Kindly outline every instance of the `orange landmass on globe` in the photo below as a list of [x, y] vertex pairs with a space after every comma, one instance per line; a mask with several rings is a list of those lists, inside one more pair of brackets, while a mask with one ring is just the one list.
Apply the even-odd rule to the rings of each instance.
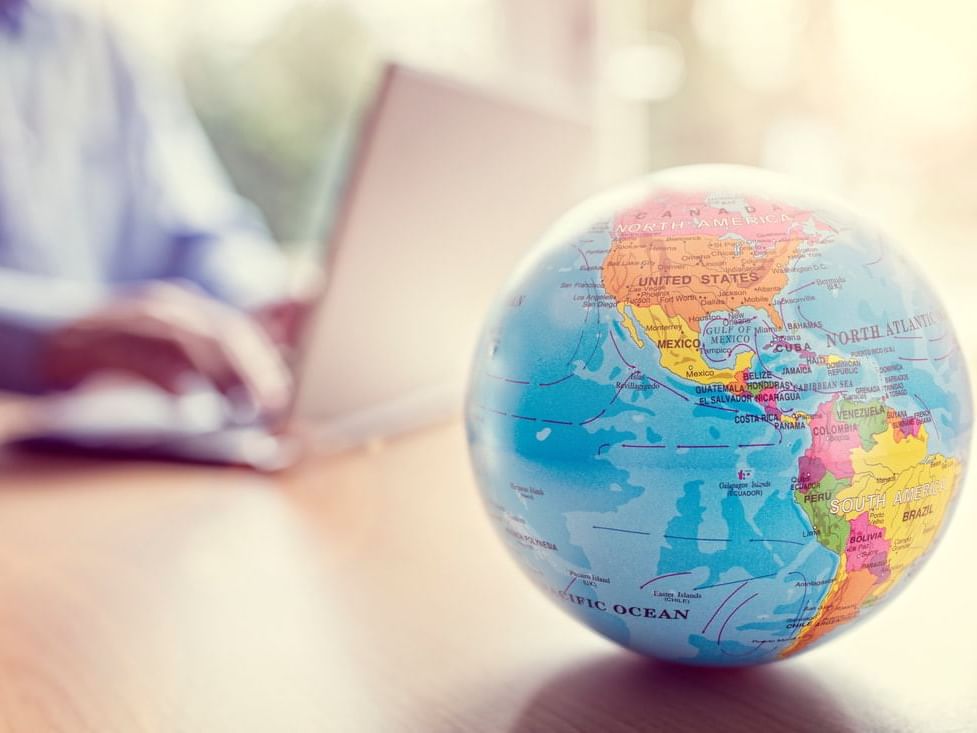
[[812, 238], [804, 226], [819, 228], [807, 211], [759, 200], [713, 200], [683, 196], [677, 200], [659, 199], [621, 213], [614, 221], [612, 246], [602, 266], [603, 288], [620, 303], [642, 308], [659, 305], [669, 318], [679, 317], [696, 332], [701, 321], [716, 312], [730, 312], [746, 305], [765, 312], [777, 329], [785, 327], [775, 300], [787, 284], [789, 260], [799, 256], [801, 247]]
[[786, 657], [799, 652], [817, 641], [840, 625], [844, 625], [856, 618], [862, 605], [876, 583], [878, 577], [869, 569], [865, 568], [849, 572], [845, 571], [844, 555], [835, 581], [817, 613], [804, 630], [781, 655]]
[[651, 236], [616, 240], [603, 264], [602, 275], [604, 288], [619, 302], [638, 307], [660, 306], [669, 317], [679, 317], [695, 330], [713, 312], [729, 312], [747, 305], [767, 313], [774, 327], [783, 328], [784, 324], [773, 301], [787, 283], [788, 275], [782, 268], [796, 253], [802, 239], [786, 239], [762, 255], [754, 255], [742, 240], [705, 235], [684, 235], [680, 236]]
[[612, 245], [600, 269], [604, 290], [616, 300], [623, 324], [637, 346], [644, 347], [643, 334], [661, 350], [661, 366], [680, 376], [703, 383], [730, 382], [737, 371], [749, 368], [753, 352], [745, 343], [705, 360], [701, 341], [703, 324], [720, 314], [727, 314], [747, 306], [762, 312], [775, 329], [785, 328], [780, 308], [793, 259], [805, 257], [805, 248], [815, 247], [831, 229], [816, 221], [807, 211], [759, 199], [683, 194], [665, 194], [619, 213], [613, 222]]

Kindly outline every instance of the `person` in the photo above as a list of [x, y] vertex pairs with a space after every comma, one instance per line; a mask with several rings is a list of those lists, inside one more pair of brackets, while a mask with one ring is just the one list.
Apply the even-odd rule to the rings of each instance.
[[0, 389], [36, 394], [70, 388], [103, 371], [125, 372], [176, 394], [201, 378], [233, 400], [242, 401], [266, 414], [286, 407], [292, 384], [282, 350], [293, 340], [310, 298], [288, 296], [289, 267], [253, 207], [233, 193], [193, 113], [173, 83], [146, 67], [102, 17], [59, 0], [0, 0]]

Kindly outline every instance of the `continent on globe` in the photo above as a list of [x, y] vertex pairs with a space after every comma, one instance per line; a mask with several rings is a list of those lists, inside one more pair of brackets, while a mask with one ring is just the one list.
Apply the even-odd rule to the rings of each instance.
[[835, 399], [825, 402], [811, 423], [812, 445], [799, 460], [797, 499], [809, 517], [821, 543], [842, 558], [834, 584], [817, 611], [782, 655], [787, 656], [805, 648], [838, 625], [856, 618], [864, 605], [880, 598], [920, 556], [928, 545], [927, 539], [939, 530], [961, 473], [960, 462], [940, 455], [927, 455], [927, 431], [915, 418], [903, 419], [879, 402], [863, 403]]
[[614, 220], [612, 245], [600, 272], [604, 289], [614, 298], [630, 335], [640, 347], [641, 339], [627, 312], [633, 316], [649, 340], [659, 345], [662, 366], [677, 375], [705, 383], [730, 381], [733, 372], [747, 368], [751, 355], [741, 351], [731, 369], [713, 370], [701, 357], [701, 324], [715, 313], [730, 312], [747, 305], [763, 312], [777, 329], [785, 326], [774, 298], [787, 284], [786, 263], [803, 254], [803, 245], [827, 238], [833, 231], [824, 225], [815, 225], [815, 238], [805, 233], [809, 212], [756, 198], [728, 199], [676, 193], [665, 194], [621, 212]]
[[491, 519], [511, 554], [548, 597], [592, 629], [638, 652], [682, 663], [726, 666], [775, 661], [810, 649], [879, 609], [921, 567], [948, 523], [964, 476], [973, 419], [966, 365], [947, 314], [936, 293], [881, 233], [833, 200], [773, 174], [734, 167], [706, 166], [664, 171], [584, 205], [555, 226], [506, 288], [485, 325], [472, 368], [466, 405], [466, 424], [473, 467]]

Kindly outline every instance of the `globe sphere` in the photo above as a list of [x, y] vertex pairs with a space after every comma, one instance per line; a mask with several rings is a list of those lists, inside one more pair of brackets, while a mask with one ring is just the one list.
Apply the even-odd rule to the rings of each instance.
[[693, 665], [746, 665], [781, 659], [812, 648], [871, 615], [897, 594], [934, 550], [961, 491], [973, 415], [966, 366], [948, 314], [917, 266], [841, 202], [771, 173], [738, 167], [698, 166], [663, 171], [586, 202], [554, 225], [508, 283], [485, 323], [472, 367], [466, 405], [466, 425], [472, 465], [489, 515], [518, 564], [556, 604], [599, 633], [643, 654]]

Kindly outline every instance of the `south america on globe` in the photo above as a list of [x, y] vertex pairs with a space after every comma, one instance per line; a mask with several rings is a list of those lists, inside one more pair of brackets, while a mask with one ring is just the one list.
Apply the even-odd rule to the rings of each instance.
[[841, 204], [772, 173], [732, 166], [698, 166], [664, 171], [583, 204], [554, 225], [509, 282], [485, 324], [473, 363], [465, 408], [470, 457], [489, 515], [514, 558], [544, 594], [592, 629], [636, 651], [666, 660], [699, 665], [749, 665], [788, 657], [814, 647], [874, 613], [911, 580], [943, 533], [961, 489], [971, 432], [972, 406], [965, 364], [947, 312], [917, 268], [880, 233]]

